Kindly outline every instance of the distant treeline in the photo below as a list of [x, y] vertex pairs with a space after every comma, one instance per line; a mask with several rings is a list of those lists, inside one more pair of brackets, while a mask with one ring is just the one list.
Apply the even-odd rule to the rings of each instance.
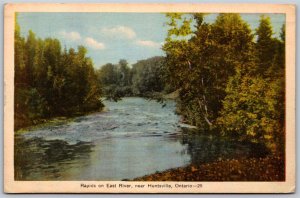
[[149, 97], [154, 98], [155, 94], [160, 94], [168, 92], [172, 90], [166, 86], [164, 73], [163, 69], [164, 57], [154, 57], [144, 60], [139, 61], [130, 68], [126, 60], [120, 60], [118, 64], [113, 64], [109, 63], [96, 70], [91, 59], [86, 57], [87, 49], [83, 46], [79, 46], [77, 50], [72, 48], [68, 49], [62, 49], [60, 41], [56, 39], [50, 38], [43, 39], [37, 38], [33, 32], [29, 31], [27, 38], [22, 37], [20, 33], [20, 27], [16, 21], [15, 36], [15, 98], [14, 102], [15, 110], [15, 129], [32, 125], [45, 121], [50, 118], [62, 116], [69, 117], [83, 114], [88, 112], [99, 111], [103, 108], [102, 98], [106, 98], [112, 100], [117, 101], [126, 96], [132, 96]]
[[280, 38], [274, 37], [270, 17], [261, 16], [259, 27], [255, 31], [251, 30], [249, 24], [242, 20], [240, 14], [219, 14], [214, 23], [205, 23], [203, 14], [185, 14], [171, 13], [167, 14], [169, 31], [163, 49], [166, 54], [166, 61], [165, 68], [169, 83], [179, 90], [179, 99], [177, 103], [180, 114], [184, 117], [185, 121], [207, 132], [216, 132], [234, 137], [241, 141], [250, 141], [264, 144], [273, 151], [284, 152], [285, 130], [285, 26], [282, 27]]
[[141, 60], [129, 67], [127, 61], [123, 59], [117, 64], [113, 64], [109, 63], [101, 67], [98, 71], [98, 76], [100, 84], [103, 88], [103, 92], [106, 98], [116, 101], [126, 96], [133, 96], [148, 97], [153, 98], [155, 95], [165, 93], [172, 91], [170, 87], [166, 84], [165, 80], [166, 78], [164, 68], [164, 57], [157, 56], [145, 60]]
[[148, 97], [157, 99], [163, 94], [170, 93], [176, 90], [179, 94], [177, 100], [177, 111], [187, 123], [197, 126], [202, 131], [229, 135], [241, 141], [250, 141], [264, 144], [273, 151], [284, 152], [285, 131], [285, 26], [282, 27], [280, 38], [274, 37], [270, 18], [262, 16], [258, 28], [252, 31], [249, 25], [243, 20], [239, 14], [219, 14], [214, 23], [205, 23], [203, 14], [187, 14], [167, 13], [169, 31], [163, 47], [166, 57], [154, 57], [139, 61], [130, 68], [126, 60], [120, 60], [118, 64], [109, 63], [95, 70], [91, 59], [86, 57], [87, 50], [83, 46], [79, 46], [76, 52], [73, 48], [61, 50], [60, 42], [56, 39], [48, 38], [43, 40], [35, 37], [32, 31], [25, 40], [20, 34], [20, 28], [16, 22], [15, 37], [15, 128], [33, 124], [41, 119], [57, 116], [68, 116], [80, 114], [86, 112], [101, 110], [103, 106], [101, 98], [105, 97], [116, 101], [125, 96], [133, 96]]
[[57, 116], [65, 116], [67, 117], [93, 111], [99, 111], [103, 106], [101, 99], [101, 88], [91, 59], [86, 57], [87, 50], [83, 46], [79, 46], [76, 52], [73, 48], [62, 50], [59, 40], [50, 38], [42, 39], [36, 38], [35, 34], [31, 31], [26, 39], [20, 35], [20, 27], [16, 22], [15, 35], [15, 91], [14, 105], [15, 109], [14, 118], [15, 129], [35, 124], [45, 119]]

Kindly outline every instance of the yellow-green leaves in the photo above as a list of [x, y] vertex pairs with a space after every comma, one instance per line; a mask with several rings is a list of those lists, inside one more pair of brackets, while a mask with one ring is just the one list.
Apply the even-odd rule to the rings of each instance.
[[[284, 111], [284, 26], [282, 30], [281, 40], [272, 37], [272, 26], [269, 18], [262, 17], [259, 26], [256, 31], [257, 40], [255, 40], [249, 25], [243, 20], [239, 14], [219, 14], [214, 22], [210, 24], [204, 22], [203, 14], [175, 14], [168, 14], [169, 22], [169, 33], [163, 49], [166, 53], [166, 67], [171, 84], [179, 91], [178, 111], [189, 123], [197, 126], [205, 131], [216, 130], [228, 135], [233, 135], [239, 139], [263, 143], [272, 149], [283, 148], [283, 143]], [[192, 32], [189, 27], [193, 24], [196, 29]], [[190, 38], [182, 37], [189, 34]]]

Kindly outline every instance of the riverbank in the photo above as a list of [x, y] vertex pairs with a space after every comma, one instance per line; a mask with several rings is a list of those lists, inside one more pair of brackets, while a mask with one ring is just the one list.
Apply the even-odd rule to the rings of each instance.
[[64, 124], [43, 127], [39, 127], [34, 130], [26, 131], [18, 136], [15, 136], [15, 159], [18, 164], [18, 172], [14, 174], [23, 176], [19, 180], [42, 181], [119, 181], [125, 178], [132, 179], [139, 176], [154, 173], [157, 169], [165, 170], [175, 167], [185, 166], [187, 162], [191, 160], [191, 155], [187, 151], [187, 144], [182, 142], [181, 132], [177, 125], [179, 119], [178, 115], [174, 114], [175, 102], [170, 100], [166, 101], [165, 107], [155, 101], [132, 97], [124, 99], [118, 102], [104, 101], [104, 104], [107, 108], [107, 112], [95, 113], [85, 116], [78, 117], [71, 121]]
[[183, 167], [170, 169], [162, 172], [159, 172], [134, 179], [134, 181], [285, 181], [284, 162], [284, 158], [276, 156], [268, 156], [263, 158], [237, 159], [226, 160], [218, 161], [201, 165], [193, 165], [193, 164]]

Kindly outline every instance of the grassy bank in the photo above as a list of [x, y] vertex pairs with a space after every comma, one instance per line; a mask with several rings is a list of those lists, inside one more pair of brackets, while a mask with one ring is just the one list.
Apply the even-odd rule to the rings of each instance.
[[194, 165], [192, 164], [185, 167], [175, 168], [171, 169], [161, 172], [159, 172], [134, 179], [134, 181], [285, 181], [284, 163], [284, 159], [282, 157], [268, 156], [264, 158], [237, 159], [235, 159], [218, 161], [211, 163], [200, 165]]

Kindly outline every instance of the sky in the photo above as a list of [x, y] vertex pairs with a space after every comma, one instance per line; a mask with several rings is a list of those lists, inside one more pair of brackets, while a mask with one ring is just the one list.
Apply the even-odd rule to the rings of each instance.
[[[159, 13], [57, 13], [49, 12], [37, 13], [18, 13], [18, 22], [21, 28], [21, 33], [25, 38], [28, 34], [28, 30], [32, 30], [39, 38], [45, 38], [49, 37], [59, 39], [63, 47], [70, 48], [72, 47], [76, 49], [78, 45], [84, 45], [88, 50], [87, 56], [93, 58], [94, 66], [98, 68], [107, 63], [117, 63], [121, 59], [126, 59], [131, 65], [138, 61], [155, 56], [165, 55], [161, 48], [167, 33], [167, 27], [165, 24], [167, 20], [165, 14]], [[281, 14], [264, 14], [270, 16], [273, 26], [274, 36], [279, 36], [281, 27], [285, 22], [285, 15]], [[242, 18], [248, 23], [253, 31], [258, 27], [259, 23], [260, 14], [241, 14]], [[206, 15], [206, 22], [213, 22], [217, 15], [215, 14]]]

